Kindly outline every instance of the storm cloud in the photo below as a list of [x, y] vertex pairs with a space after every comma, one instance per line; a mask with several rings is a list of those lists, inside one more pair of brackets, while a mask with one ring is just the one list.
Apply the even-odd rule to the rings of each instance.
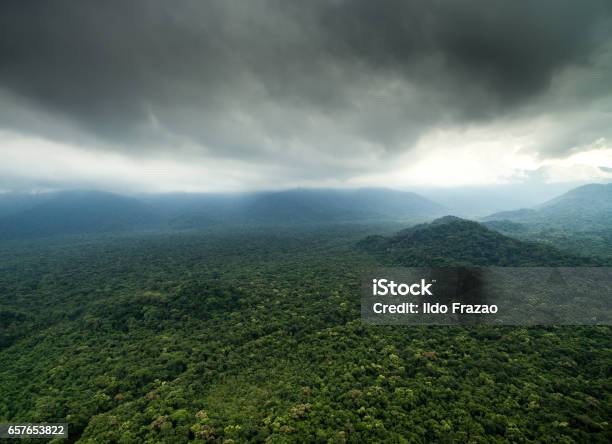
[[439, 131], [483, 127], [485, 132], [542, 120], [533, 140], [522, 148], [541, 159], [563, 157], [579, 146], [610, 138], [612, 55], [612, 3], [606, 0], [513, 2], [499, 0], [465, 1], [253, 1], [78, 1], [3, 1], [0, 7], [0, 124], [4, 129], [94, 151], [113, 152], [136, 158], [166, 157], [175, 161], [240, 162], [257, 168], [273, 163], [280, 166], [275, 175], [310, 180], [348, 180], [380, 168], [381, 162], [402, 159], [409, 153], [423, 157], [423, 142]]

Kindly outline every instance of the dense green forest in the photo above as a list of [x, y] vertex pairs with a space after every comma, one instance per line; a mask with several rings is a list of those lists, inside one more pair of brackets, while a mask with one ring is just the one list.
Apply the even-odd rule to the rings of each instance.
[[[226, 230], [144, 234], [130, 233], [7, 242], [0, 246], [0, 421], [69, 422], [71, 442], [97, 443], [184, 442], [435, 442], [610, 442], [612, 343], [611, 327], [410, 327], [362, 325], [359, 312], [359, 276], [366, 268], [383, 263], [380, 254], [362, 247], [368, 236], [381, 233], [388, 239], [398, 226], [369, 226], [353, 224], [313, 228]], [[550, 247], [520, 248], [503, 236], [461, 222], [433, 224], [433, 229], [444, 229], [446, 238], [433, 238], [431, 228], [421, 226], [411, 246], [421, 252], [418, 261], [440, 264], [434, 250], [450, 259], [458, 243], [470, 244], [460, 262], [480, 262], [482, 256], [493, 262], [506, 263], [505, 255], [515, 254], [531, 264], [549, 265], [545, 256], [555, 251]], [[556, 252], [554, 264], [578, 265], [583, 258]], [[499, 242], [510, 242], [498, 248], [504, 255], [497, 257], [492, 249]], [[486, 240], [474, 241], [472, 230], [477, 230]]]

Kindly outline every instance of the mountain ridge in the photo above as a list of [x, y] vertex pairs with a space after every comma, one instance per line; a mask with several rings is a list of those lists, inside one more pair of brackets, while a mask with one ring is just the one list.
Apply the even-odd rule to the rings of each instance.
[[110, 193], [97, 191], [68, 191], [58, 193], [43, 202], [19, 212], [0, 218], [0, 239], [29, 238], [87, 233], [120, 231], [153, 226], [160, 221], [154, 210], [147, 205], [135, 199]]
[[0, 218], [0, 239], [30, 238], [98, 232], [108, 232], [141, 229], [194, 229], [215, 226], [247, 226], [258, 225], [267, 226], [301, 224], [358, 222], [400, 219], [410, 219], [416, 221], [430, 219], [443, 213], [444, 207], [415, 193], [379, 188], [363, 188], [359, 189], [300, 189], [270, 192], [238, 193], [166, 194], [140, 196], [129, 196], [97, 191], [70, 191], [54, 193], [38, 200], [30, 200], [19, 209], [19, 202], [14, 202], [9, 198], [5, 199], [15, 211]]
[[526, 208], [513, 211], [506, 211], [492, 214], [481, 219], [482, 222], [506, 221], [531, 225], [541, 225], [559, 228], [566, 228], [580, 231], [611, 227], [612, 221], [612, 184], [588, 184], [573, 189], [559, 196], [532, 208]]

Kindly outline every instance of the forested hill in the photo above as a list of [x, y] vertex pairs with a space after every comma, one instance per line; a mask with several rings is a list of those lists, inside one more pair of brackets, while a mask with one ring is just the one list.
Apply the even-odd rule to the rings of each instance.
[[358, 243], [359, 247], [380, 257], [387, 264], [410, 266], [421, 266], [425, 265], [436, 266], [461, 265], [500, 266], [598, 265], [597, 260], [562, 252], [550, 246], [511, 238], [490, 229], [476, 222], [450, 216], [446, 216], [429, 223], [421, 224], [404, 230], [390, 237], [378, 236], [369, 236]]
[[541, 225], [582, 231], [612, 227], [612, 184], [589, 184], [574, 189], [537, 207], [526, 209], [496, 213], [482, 219], [486, 221], [495, 221], [504, 220], [533, 225]]

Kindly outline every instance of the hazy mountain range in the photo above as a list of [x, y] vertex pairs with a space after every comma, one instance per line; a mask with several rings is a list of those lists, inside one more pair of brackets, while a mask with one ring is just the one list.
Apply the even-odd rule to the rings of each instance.
[[576, 188], [565, 193], [536, 207], [496, 213], [484, 218], [483, 221], [490, 222], [493, 228], [498, 221], [510, 222], [515, 225], [505, 224], [507, 228], [521, 229], [519, 224], [532, 225], [544, 225], [556, 228], [566, 228], [574, 230], [589, 230], [610, 227], [612, 223], [612, 184], [590, 184]]
[[52, 193], [37, 195], [0, 195], [0, 238], [6, 239], [39, 237], [54, 235], [146, 229], [184, 229], [226, 225], [277, 225], [313, 223], [375, 221], [393, 219], [417, 221], [430, 219], [448, 212], [446, 208], [414, 193], [384, 189], [330, 190], [314, 190], [298, 189], [289, 191], [234, 194], [165, 194], [128, 197], [99, 191], [76, 191]]
[[[176, 193], [127, 196], [97, 191], [71, 191], [35, 194], [0, 194], [0, 239], [32, 238], [59, 235], [150, 229], [187, 229], [217, 226], [287, 225], [296, 224], [396, 221], [411, 223], [425, 222], [447, 214], [458, 214], [453, 209], [439, 204], [416, 193], [379, 188], [357, 189], [301, 189], [273, 192], [233, 193]], [[612, 185], [591, 184], [579, 187], [536, 207], [492, 214], [481, 220], [489, 227], [508, 233], [521, 231], [525, 226], [544, 225], [560, 228], [589, 229], [609, 227], [612, 219]]]

